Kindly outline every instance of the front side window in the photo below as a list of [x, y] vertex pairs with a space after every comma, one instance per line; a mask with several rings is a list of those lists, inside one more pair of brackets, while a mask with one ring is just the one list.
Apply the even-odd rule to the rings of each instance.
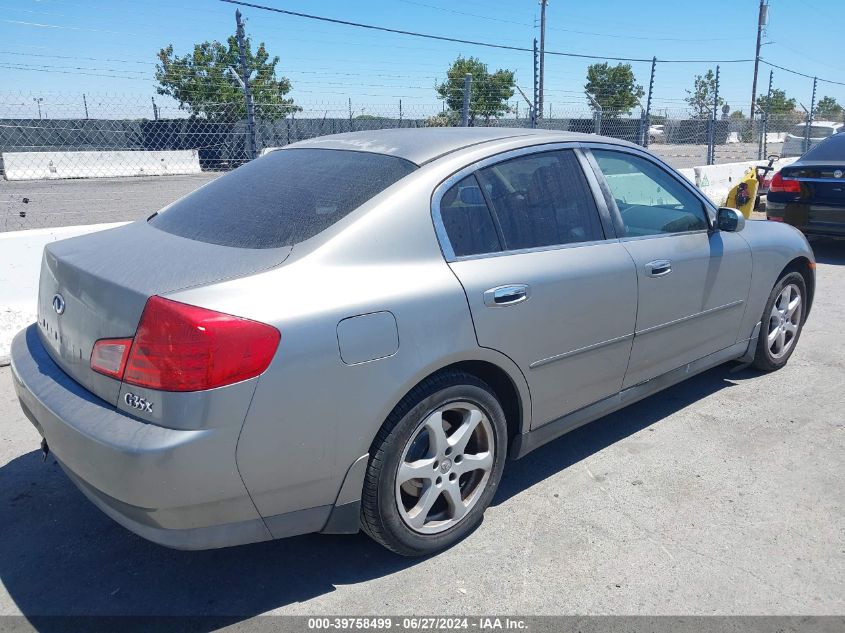
[[318, 234], [417, 168], [413, 163], [394, 156], [356, 151], [320, 149], [289, 149], [275, 151], [218, 178], [176, 202], [150, 220], [151, 225], [166, 232], [198, 241], [226, 246], [257, 249], [275, 248], [294, 245]]
[[481, 169], [478, 173], [478, 180], [492, 205], [492, 209], [501, 227], [505, 250], [517, 250], [605, 239], [599, 215], [591, 190], [577, 158], [571, 149], [538, 153], [519, 157]]
[[703, 230], [709, 229], [703, 202], [666, 170], [641, 157], [621, 152], [593, 149], [592, 153], [602, 172], [618, 207], [626, 236], [642, 236]]

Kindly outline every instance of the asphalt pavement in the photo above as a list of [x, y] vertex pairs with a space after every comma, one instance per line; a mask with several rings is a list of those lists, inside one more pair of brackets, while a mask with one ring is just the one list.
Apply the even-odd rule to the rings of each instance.
[[845, 309], [845, 242], [815, 243], [819, 263], [816, 302], [796, 351], [786, 368], [769, 375], [728, 363], [578, 430], [507, 466], [500, 489], [480, 528], [451, 550], [425, 560], [396, 557], [363, 536], [309, 536], [207, 552], [179, 552], [148, 543], [108, 519], [75, 489], [52, 458], [42, 463], [38, 434], [17, 406], [8, 366], [0, 374], [0, 615], [223, 615], [233, 624], [261, 614], [709, 614], [832, 615], [845, 613], [845, 411], [842, 406], [845, 351], [841, 322]]
[[199, 174], [175, 176], [17, 181], [0, 180], [0, 232], [135, 220], [145, 217], [219, 176], [222, 172], [204, 172]]

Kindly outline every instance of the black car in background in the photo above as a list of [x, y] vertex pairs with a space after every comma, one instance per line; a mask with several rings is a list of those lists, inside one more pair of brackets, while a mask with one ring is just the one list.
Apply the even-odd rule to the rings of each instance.
[[772, 178], [767, 197], [766, 211], [768, 220], [789, 223], [808, 235], [845, 236], [845, 132], [831, 136], [809, 150], [795, 162], [783, 168]]

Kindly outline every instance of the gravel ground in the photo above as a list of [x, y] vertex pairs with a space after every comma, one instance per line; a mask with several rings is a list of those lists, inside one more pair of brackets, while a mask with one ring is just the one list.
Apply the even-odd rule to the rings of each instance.
[[394, 557], [363, 536], [314, 536], [207, 552], [178, 552], [147, 543], [109, 520], [78, 492], [51, 458], [44, 464], [37, 450], [40, 437], [21, 412], [14, 397], [9, 368], [0, 369], [0, 615], [121, 614], [220, 614], [235, 623], [260, 614], [509, 614], [845, 614], [845, 488], [845, 416], [842, 405], [845, 347], [841, 333], [841, 316], [845, 311], [845, 242], [816, 242], [819, 265], [816, 302], [797, 349], [786, 369], [768, 375], [726, 364], [563, 437], [508, 467], [497, 496], [480, 529], [453, 549], [422, 561]]

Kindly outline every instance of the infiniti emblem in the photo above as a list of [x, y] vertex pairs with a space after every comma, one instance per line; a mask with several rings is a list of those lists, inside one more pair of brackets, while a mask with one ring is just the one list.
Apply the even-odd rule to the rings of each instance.
[[52, 300], [52, 306], [55, 312], [59, 315], [63, 314], [65, 307], [65, 300], [61, 294], [55, 294]]
[[834, 178], [841, 179], [843, 175], [843, 171], [838, 169], [833, 172], [833, 173]]

